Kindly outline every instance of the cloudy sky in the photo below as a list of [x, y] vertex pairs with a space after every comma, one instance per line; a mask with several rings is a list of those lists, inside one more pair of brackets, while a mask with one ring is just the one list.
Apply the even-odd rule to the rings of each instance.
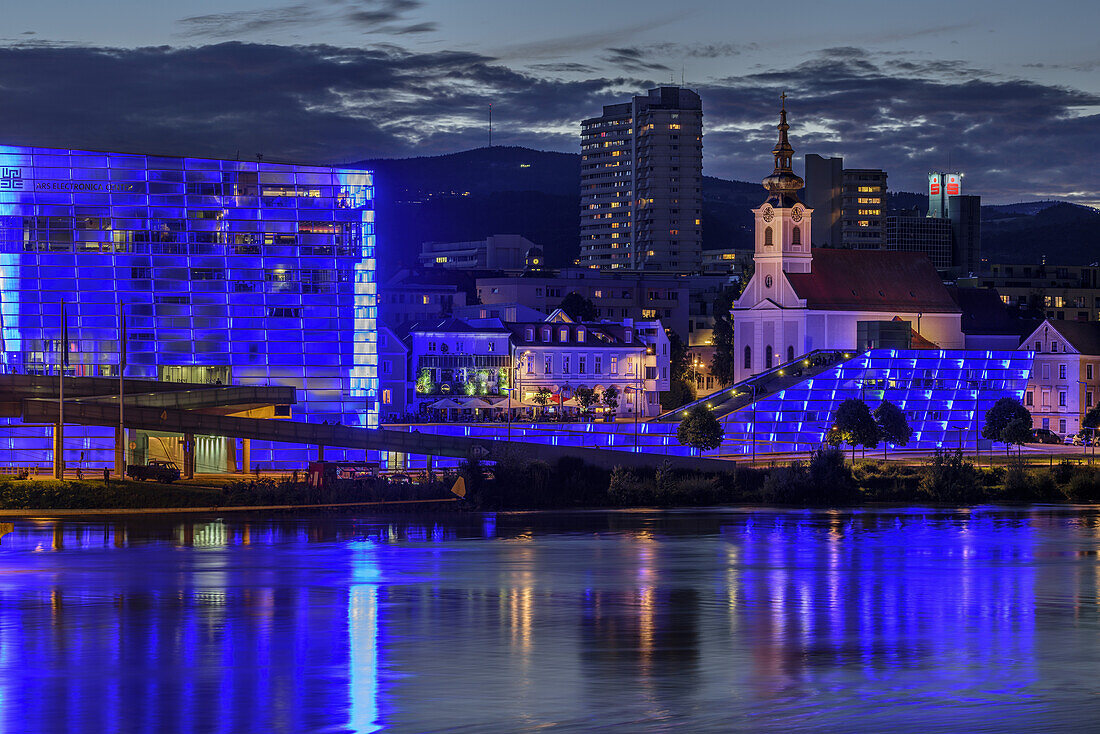
[[1100, 3], [1058, 0], [1036, 3], [976, 0], [760, 2], [630, 0], [527, 2], [520, 0], [196, 0], [170, 3], [145, 0], [37, 0], [5, 6], [4, 37], [0, 38], [0, 142], [219, 156], [265, 154], [268, 158], [331, 162], [449, 152], [485, 145], [487, 106], [493, 104], [494, 143], [578, 152], [578, 120], [656, 84], [683, 80], [703, 95], [705, 174], [756, 181], [769, 171], [778, 94], [788, 91], [793, 143], [800, 154], [844, 155], [848, 167], [885, 167], [893, 190], [922, 190], [926, 171], [945, 167], [966, 172], [966, 190], [998, 203], [1053, 197], [1100, 205], [1100, 45], [1096, 40]]

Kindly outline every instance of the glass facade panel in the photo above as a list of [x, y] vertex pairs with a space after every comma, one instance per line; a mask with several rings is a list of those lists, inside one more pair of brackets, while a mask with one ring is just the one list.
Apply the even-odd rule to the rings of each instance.
[[[127, 313], [127, 377], [181, 379], [207, 375], [228, 384], [292, 385], [300, 388], [293, 419], [374, 427], [378, 417], [377, 318], [372, 172], [339, 168], [0, 146], [0, 312], [3, 341], [2, 368], [5, 373], [57, 374], [60, 348], [60, 303], [67, 303], [70, 362], [66, 375], [118, 375], [119, 303]], [[0, 461], [10, 465], [47, 465], [52, 459], [49, 428], [10, 425], [0, 437]], [[66, 433], [66, 462], [96, 467], [113, 465], [113, 429], [69, 426]], [[314, 454], [305, 446], [251, 442], [251, 463], [267, 471], [301, 467]], [[332, 459], [345, 452], [330, 449]]]

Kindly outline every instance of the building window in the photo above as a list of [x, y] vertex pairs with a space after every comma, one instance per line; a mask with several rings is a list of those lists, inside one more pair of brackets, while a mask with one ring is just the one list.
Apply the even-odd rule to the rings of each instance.
[[1093, 407], [1093, 392], [1089, 390], [1086, 394], [1086, 408], [1090, 408]]
[[544, 374], [548, 375], [552, 374], [553, 370], [553, 365], [552, 356], [546, 356], [544, 360]]
[[1067, 419], [1059, 419], [1059, 433], [1065, 434], [1067, 430]]
[[773, 365], [773, 350], [771, 345], [767, 345], [765, 349], [765, 369], [770, 369]]
[[529, 342], [534, 341], [534, 327], [529, 327], [525, 329], [525, 341]]
[[787, 352], [787, 362], [792, 362], [794, 359], [794, 350], [793, 346], [789, 346]]
[[1051, 352], [1054, 353], [1058, 352], [1058, 348], [1059, 344], [1057, 341], [1052, 341], [1051, 344]]
[[429, 341], [428, 346], [428, 351], [436, 351], [437, 346], [435, 341]]
[[569, 342], [569, 332], [568, 328], [560, 328], [559, 331], [559, 342]]
[[383, 374], [387, 375], [392, 374], [392, 362], [388, 360], [384, 360], [382, 363], [382, 370]]
[[744, 369], [751, 369], [751, 346], [745, 346], [744, 351]]
[[614, 375], [618, 374], [617, 364], [617, 360], [618, 360], [617, 356], [610, 356], [610, 373], [608, 374]]
[[541, 340], [544, 342], [549, 342], [551, 339], [551, 331], [549, 327], [546, 327], [541, 330]]
[[764, 243], [767, 247], [773, 245], [773, 231], [770, 226], [765, 228], [764, 235]]
[[1042, 345], [1041, 341], [1036, 341], [1035, 344], [1035, 350], [1033, 351], [1039, 352], [1043, 351], [1042, 350]]
[[1067, 379], [1067, 365], [1061, 364], [1059, 367], [1059, 380], [1063, 380]]
[[585, 343], [585, 329], [581, 328], [577, 330], [577, 339], [578, 343]]
[[1094, 375], [1093, 368], [1093, 364], [1086, 364], [1086, 380], [1092, 380]]
[[1066, 397], [1067, 393], [1064, 391], [1059, 391], [1059, 407], [1066, 407]]
[[386, 405], [392, 404], [392, 394], [390, 389], [382, 389], [382, 403]]
[[792, 233], [792, 245], [801, 245], [801, 236], [800, 229], [798, 226], [794, 226]]
[[594, 356], [594, 374], [602, 374], [602, 356]]
[[489, 341], [487, 347], [487, 351], [491, 353], [495, 351], [495, 342], [491, 341]]
[[570, 374], [570, 355], [562, 355], [562, 374]]
[[1027, 391], [1025, 394], [1025, 405], [1031, 407], [1029, 406], [1033, 406], [1033, 391]]

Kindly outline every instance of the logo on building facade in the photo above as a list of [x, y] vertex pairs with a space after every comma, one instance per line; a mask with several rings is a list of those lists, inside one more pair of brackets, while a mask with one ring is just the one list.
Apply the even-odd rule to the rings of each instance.
[[4, 167], [0, 169], [0, 190], [23, 190], [23, 180], [21, 168], [14, 168]]

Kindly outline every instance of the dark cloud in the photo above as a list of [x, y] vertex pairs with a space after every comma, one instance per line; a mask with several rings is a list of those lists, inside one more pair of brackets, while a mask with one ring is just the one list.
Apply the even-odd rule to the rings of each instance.
[[328, 0], [328, 2], [303, 2], [265, 9], [208, 14], [188, 17], [179, 21], [183, 35], [210, 38], [236, 38], [262, 33], [296, 29], [301, 27], [336, 23], [357, 28], [365, 32], [401, 35], [434, 31], [437, 25], [429, 22], [407, 24], [405, 16], [420, 7], [422, 0]]
[[602, 60], [613, 66], [632, 72], [670, 71], [672, 67], [652, 59], [652, 56], [642, 49], [634, 48], [609, 48], [606, 55], [602, 57]]
[[219, 156], [264, 154], [270, 159], [331, 161], [452, 151], [483, 143], [485, 109], [493, 102], [498, 142], [570, 148], [558, 133], [532, 132], [558, 128], [572, 137], [581, 111], [599, 109], [613, 89], [640, 86], [639, 80], [621, 78], [572, 81], [549, 80], [513, 71], [477, 54], [447, 51], [415, 54], [393, 45], [354, 49], [319, 46], [281, 46], [232, 42], [198, 47], [118, 49], [44, 46], [0, 47], [0, 88], [5, 89], [5, 115], [0, 116], [0, 142]]
[[795, 68], [724, 79], [700, 89], [708, 125], [726, 129], [709, 132], [706, 149], [711, 170], [766, 169], [766, 146], [773, 144], [779, 93], [787, 90], [792, 140], [799, 154], [843, 155], [847, 166], [887, 169], [893, 190], [923, 190], [927, 171], [948, 167], [966, 172], [967, 191], [1000, 200], [1020, 200], [1043, 195], [1095, 203], [1100, 177], [1088, 152], [1100, 147], [1100, 97], [1075, 90], [1018, 79], [1007, 79], [948, 60], [924, 61], [881, 60], [860, 48], [830, 49]]
[[[329, 162], [450, 152], [484, 144], [487, 106], [494, 105], [494, 143], [578, 152], [578, 122], [651, 83], [630, 73], [601, 78], [582, 65], [562, 61], [520, 71], [487, 56], [462, 52], [413, 53], [394, 44], [357, 48], [229, 43], [202, 46], [124, 49], [50, 45], [0, 46], [0, 88], [4, 88], [5, 114], [0, 117], [0, 143], [234, 157], [262, 152], [270, 159]], [[770, 172], [780, 92], [787, 91], [792, 140], [799, 154], [843, 155], [850, 166], [886, 168], [892, 190], [922, 189], [926, 171], [948, 166], [966, 171], [967, 190], [1000, 202], [1052, 197], [1094, 202], [1100, 181], [1092, 152], [1100, 147], [1100, 98], [1071, 89], [1000, 77], [948, 60], [909, 60], [853, 49], [829, 49], [797, 67], [713, 80], [699, 87], [705, 114], [705, 174], [752, 181]]]

